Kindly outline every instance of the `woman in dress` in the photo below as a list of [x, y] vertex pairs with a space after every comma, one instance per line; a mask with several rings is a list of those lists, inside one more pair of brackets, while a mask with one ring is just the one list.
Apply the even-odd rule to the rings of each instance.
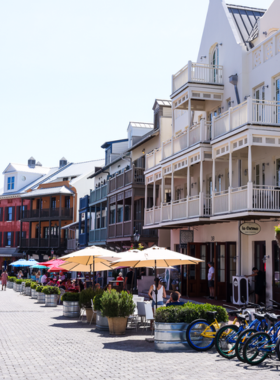
[[6, 290], [6, 288], [8, 276], [7, 270], [4, 270], [1, 276], [2, 290], [3, 291], [4, 289], [3, 289], [5, 286], [5, 292]]

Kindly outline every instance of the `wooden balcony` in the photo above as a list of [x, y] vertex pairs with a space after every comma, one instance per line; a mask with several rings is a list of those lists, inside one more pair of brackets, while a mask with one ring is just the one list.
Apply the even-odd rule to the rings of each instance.
[[73, 218], [73, 208], [56, 208], [52, 209], [49, 208], [45, 209], [40, 209], [26, 210], [22, 210], [21, 219], [24, 220], [29, 219], [27, 220], [33, 219], [37, 220], [38, 219], [50, 219], [54, 218], [71, 219]]
[[108, 187], [107, 182], [105, 185], [101, 186], [90, 192], [90, 197], [89, 204], [91, 205], [101, 200], [106, 198], [107, 196], [108, 191]]
[[218, 84], [223, 85], [223, 66], [215, 66], [207, 64], [200, 63], [196, 63], [189, 61], [187, 65], [185, 66], [175, 74], [172, 77], [172, 93], [174, 93], [185, 85], [189, 82], [194, 83], [214, 84]]
[[25, 239], [21, 239], [21, 247], [24, 248], [67, 248], [67, 240], [65, 239], [51, 237], [50, 239], [46, 238], [37, 238]]
[[108, 193], [111, 193], [122, 188], [127, 186], [131, 184], [144, 184], [145, 183], [144, 168], [132, 168], [114, 176], [114, 177], [109, 180], [108, 185], [109, 183], [109, 188]]
[[94, 245], [95, 243], [106, 242], [107, 236], [107, 228], [100, 228], [102, 229], [91, 230], [89, 233], [89, 243], [90, 245]]

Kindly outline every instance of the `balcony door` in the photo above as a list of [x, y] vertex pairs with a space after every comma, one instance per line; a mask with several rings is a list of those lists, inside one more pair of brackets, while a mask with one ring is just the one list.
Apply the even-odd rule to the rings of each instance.
[[259, 86], [255, 91], [255, 95], [256, 103], [254, 112], [255, 114], [256, 121], [261, 122], [265, 120], [265, 107], [263, 103], [263, 102], [265, 99], [265, 95], [264, 86]]
[[218, 72], [219, 60], [219, 47], [217, 43], [212, 50], [210, 57], [210, 65], [212, 66], [213, 70], [212, 78], [214, 83], [217, 83], [218, 81], [218, 76], [219, 70]]

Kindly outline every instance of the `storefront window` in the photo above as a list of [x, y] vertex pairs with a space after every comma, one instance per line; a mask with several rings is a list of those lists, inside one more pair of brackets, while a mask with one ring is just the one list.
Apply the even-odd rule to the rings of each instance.
[[274, 248], [274, 286], [278, 288], [280, 288], [280, 254], [279, 249], [275, 243]]
[[111, 205], [110, 206], [110, 224], [115, 224], [116, 212], [116, 206], [117, 205], [113, 204]]
[[225, 282], [225, 245], [221, 245], [223, 244], [217, 246], [218, 250], [217, 255], [217, 268], [218, 282]]
[[236, 275], [236, 245], [234, 244], [230, 244], [229, 247], [229, 262], [230, 260], [229, 267], [229, 283], [232, 283], [232, 277]]

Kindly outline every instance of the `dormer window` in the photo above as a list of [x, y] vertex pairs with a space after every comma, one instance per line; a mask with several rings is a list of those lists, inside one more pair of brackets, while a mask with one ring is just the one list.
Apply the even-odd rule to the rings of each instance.
[[13, 190], [14, 188], [15, 177], [8, 177], [7, 188], [7, 190]]

